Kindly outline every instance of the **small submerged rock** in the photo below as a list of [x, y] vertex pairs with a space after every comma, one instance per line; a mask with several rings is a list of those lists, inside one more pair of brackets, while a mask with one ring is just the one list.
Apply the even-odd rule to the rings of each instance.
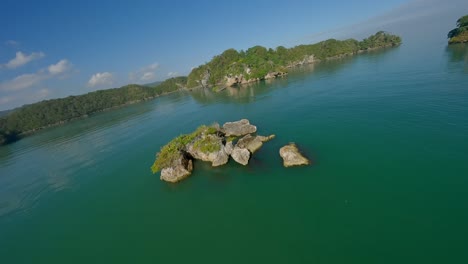
[[299, 151], [297, 147], [294, 143], [290, 143], [290, 144], [283, 147], [279, 150], [279, 154], [283, 159], [283, 165], [286, 167], [296, 166], [303, 165], [309, 165], [310, 161], [302, 155]]

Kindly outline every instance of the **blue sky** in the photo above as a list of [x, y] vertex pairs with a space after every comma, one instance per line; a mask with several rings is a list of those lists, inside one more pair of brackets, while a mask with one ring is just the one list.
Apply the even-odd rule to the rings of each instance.
[[[437, 13], [437, 1], [432, 0], [344, 1], [333, 0], [325, 1], [298, 0], [290, 1], [243, 1], [181, 1], [177, 0], [167, 1], [42, 1], [2, 0], [0, 11], [0, 111], [41, 100], [85, 93], [99, 89], [118, 87], [130, 83], [146, 83], [162, 80], [172, 76], [188, 74], [192, 68], [210, 60], [213, 56], [228, 48], [245, 49], [255, 45], [274, 47], [281, 45], [290, 46], [314, 42], [328, 38], [363, 37], [362, 32], [380, 29], [386, 30], [386, 21], [394, 23], [395, 18], [405, 13], [411, 17], [433, 5]], [[468, 11], [468, 4], [460, 0], [442, 1], [446, 4], [452, 2]], [[454, 26], [456, 18], [451, 18]]]

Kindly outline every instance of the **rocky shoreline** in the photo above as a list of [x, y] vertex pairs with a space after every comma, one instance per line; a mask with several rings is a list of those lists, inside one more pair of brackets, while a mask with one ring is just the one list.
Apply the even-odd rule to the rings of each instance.
[[[194, 160], [199, 160], [211, 163], [213, 167], [221, 166], [227, 163], [231, 157], [236, 162], [244, 166], [248, 165], [250, 159], [253, 154], [262, 147], [264, 143], [273, 139], [275, 135], [264, 136], [256, 135], [257, 127], [253, 125], [246, 118], [238, 121], [225, 123], [222, 127], [217, 124], [210, 126], [201, 126], [191, 134], [179, 136], [161, 148], [161, 151], [157, 154], [155, 162], [151, 168], [154, 173], [161, 171], [160, 179], [169, 182], [178, 182], [190, 176], [194, 168]], [[283, 159], [285, 167], [310, 164], [309, 160], [302, 155], [294, 144], [289, 144], [280, 149], [280, 155]]]

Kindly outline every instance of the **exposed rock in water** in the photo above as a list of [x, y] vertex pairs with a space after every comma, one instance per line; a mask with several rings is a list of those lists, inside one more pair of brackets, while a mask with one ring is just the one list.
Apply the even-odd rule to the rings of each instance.
[[[189, 176], [193, 169], [193, 159], [211, 162], [213, 167], [224, 165], [229, 161], [229, 155], [235, 161], [244, 166], [248, 164], [252, 154], [262, 147], [263, 143], [270, 140], [275, 137], [274, 135], [266, 136], [250, 135], [257, 131], [257, 127], [253, 125], [246, 118], [238, 121], [225, 123], [222, 128], [217, 124], [209, 126], [202, 125], [190, 134], [183, 134], [173, 139], [163, 147], [157, 154], [156, 159], [151, 169], [154, 174], [161, 170], [160, 179], [169, 182], [177, 182]], [[241, 137], [234, 146], [233, 139]]]
[[225, 136], [243, 136], [249, 134], [254, 133], [258, 130], [256, 126], [250, 124], [249, 120], [245, 119], [242, 119], [242, 120], [234, 122], [227, 122], [223, 125], [223, 129], [225, 134]]
[[302, 165], [306, 165], [310, 164], [309, 160], [302, 155], [299, 151], [297, 147], [294, 143], [290, 143], [290, 144], [285, 146], [280, 149], [279, 153], [280, 155], [283, 159], [283, 165], [286, 167]]
[[231, 155], [234, 147], [233, 144], [233, 142], [232, 141], [228, 141], [227, 143], [226, 141], [226, 144], [224, 148], [224, 150], [227, 155]]
[[192, 143], [189, 143], [186, 147], [187, 151], [193, 158], [205, 161], [211, 162], [213, 167], [214, 167], [226, 164], [228, 161], [228, 155], [225, 151], [225, 147], [222, 143], [222, 138], [215, 134], [210, 134], [208, 135], [203, 135], [199, 138], [195, 139]]
[[180, 153], [180, 155], [178, 159], [174, 161], [173, 165], [170, 167], [162, 169], [160, 179], [165, 181], [174, 183], [182, 180], [188, 177], [191, 173], [193, 169], [193, 165], [192, 160], [182, 153]]
[[244, 166], [248, 164], [250, 157], [250, 151], [244, 148], [240, 148], [236, 146], [233, 150], [231, 154], [231, 157], [238, 163], [244, 165]]
[[256, 137], [262, 141], [262, 142], [266, 142], [271, 140], [271, 139], [275, 138], [275, 135], [273, 134], [269, 136], [258, 136]]
[[263, 144], [263, 142], [256, 136], [252, 136], [249, 134], [242, 138], [237, 142], [236, 146], [240, 148], [244, 148], [248, 149], [251, 153], [253, 153], [259, 149], [260, 149]]

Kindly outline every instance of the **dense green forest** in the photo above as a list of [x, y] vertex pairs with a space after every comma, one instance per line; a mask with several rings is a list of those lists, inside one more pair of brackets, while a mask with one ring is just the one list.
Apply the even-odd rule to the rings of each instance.
[[456, 43], [464, 43], [468, 42], [468, 15], [465, 15], [457, 20], [457, 27], [449, 32], [447, 36], [449, 39], [449, 44]]
[[361, 41], [358, 41], [354, 39], [340, 40], [331, 39], [314, 44], [296, 46], [292, 48], [287, 48], [280, 46], [275, 49], [267, 48], [260, 46], [255, 46], [246, 50], [238, 51], [234, 49], [228, 49], [221, 54], [214, 57], [211, 61], [192, 70], [188, 77], [187, 87], [191, 88], [200, 85], [204, 78], [207, 85], [218, 85], [225, 82], [225, 76], [238, 76], [242, 74], [244, 79], [248, 80], [257, 78], [262, 79], [270, 72], [284, 72], [288, 67], [307, 62], [314, 62], [343, 55], [354, 54], [362, 51], [389, 46], [399, 45], [401, 42], [401, 37], [381, 31]]
[[153, 98], [179, 89], [185, 85], [187, 81], [187, 77], [175, 77], [167, 80], [153, 87], [132, 84], [118, 88], [103, 90], [92, 92], [82, 95], [74, 96], [58, 99], [47, 100], [21, 107], [12, 111], [5, 116], [0, 117], [0, 144], [2, 144], [17, 140], [22, 133], [31, 132], [55, 124], [86, 116], [93, 113], [120, 106], [136, 102]]

